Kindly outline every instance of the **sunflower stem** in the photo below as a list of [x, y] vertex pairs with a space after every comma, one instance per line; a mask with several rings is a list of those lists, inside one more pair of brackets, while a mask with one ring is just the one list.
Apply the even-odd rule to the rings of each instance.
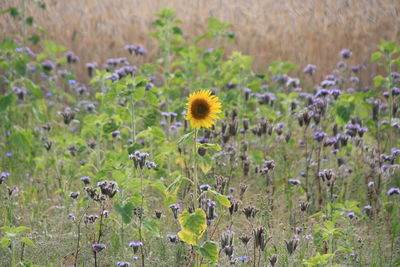
[[193, 186], [193, 208], [196, 209], [197, 195], [198, 180], [198, 176], [197, 167], [198, 169], [197, 162], [197, 154], [196, 156], [197, 151], [198, 147], [197, 149], [198, 130], [196, 127], [194, 130], [193, 155], [194, 161], [194, 167]]

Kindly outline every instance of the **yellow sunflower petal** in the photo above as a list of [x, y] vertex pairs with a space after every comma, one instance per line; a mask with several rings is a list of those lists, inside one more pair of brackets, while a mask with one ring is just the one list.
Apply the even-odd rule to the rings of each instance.
[[187, 114], [184, 118], [189, 121], [192, 128], [199, 128], [203, 127], [206, 128], [210, 128], [215, 122], [220, 117], [215, 113], [221, 113], [221, 104], [218, 97], [212, 94], [211, 90], [202, 90], [192, 93], [188, 97], [187, 110]]

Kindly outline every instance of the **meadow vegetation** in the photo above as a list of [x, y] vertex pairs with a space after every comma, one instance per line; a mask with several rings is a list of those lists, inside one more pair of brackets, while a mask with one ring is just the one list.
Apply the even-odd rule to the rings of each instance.
[[[400, 266], [400, 46], [396, 40], [381, 40], [373, 45], [375, 51], [366, 55], [351, 47], [342, 47], [336, 51], [326, 51], [334, 61], [330, 70], [311, 61], [306, 64], [276, 59], [269, 61], [267, 68], [256, 70], [253, 65], [254, 57], [227, 48], [236, 37], [231, 25], [215, 18], [209, 18], [203, 32], [192, 38], [186, 38], [181, 27], [184, 23], [173, 9], [163, 8], [153, 17], [151, 38], [158, 48], [151, 60], [146, 60], [149, 48], [139, 43], [129, 43], [119, 47], [120, 53], [100, 62], [89, 60], [91, 50], [82, 55], [47, 38], [40, 27], [18, 7], [1, 10], [1, 16], [8, 16], [21, 26], [24, 33], [21, 41], [7, 35], [0, 42], [0, 266], [338, 266]], [[368, 58], [368, 67], [354, 59]], [[38, 1], [33, 1], [43, 10], [47, 8]]]

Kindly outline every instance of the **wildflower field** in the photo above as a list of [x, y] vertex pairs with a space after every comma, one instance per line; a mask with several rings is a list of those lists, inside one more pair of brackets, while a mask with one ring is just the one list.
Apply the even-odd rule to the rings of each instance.
[[[368, 66], [354, 60], [357, 51], [347, 46], [338, 51], [325, 51], [334, 55], [335, 61], [326, 73], [319, 72], [328, 67], [309, 64], [302, 65], [276, 58], [260, 70], [253, 68], [254, 57], [228, 49], [236, 37], [231, 24], [209, 17], [204, 32], [193, 38], [186, 38], [179, 15], [172, 9], [162, 8], [153, 17], [151, 38], [158, 44], [153, 58], [148, 57], [148, 47], [133, 41], [118, 49], [125, 56], [109, 58], [103, 62], [85, 61], [71, 49], [46, 38], [44, 30], [35, 24], [35, 16], [27, 16], [25, 10], [12, 7], [3, 10], [0, 4], [0, 16], [8, 16], [22, 29], [22, 40], [9, 35], [0, 38], [0, 266], [120, 266], [191, 266], [195, 267], [216, 266], [400, 266], [400, 42], [395, 39], [381, 40], [374, 45], [374, 52], [365, 56]], [[40, 0], [30, 2], [45, 11], [46, 7]], [[83, 57], [90, 58], [90, 48]]]

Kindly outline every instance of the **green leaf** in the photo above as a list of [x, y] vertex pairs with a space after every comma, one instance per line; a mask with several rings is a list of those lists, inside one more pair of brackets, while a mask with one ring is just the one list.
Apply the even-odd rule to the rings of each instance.
[[14, 94], [10, 94], [5, 96], [0, 96], [0, 112], [5, 111], [14, 101]]
[[194, 134], [194, 131], [192, 131], [182, 136], [178, 139], [177, 144], [179, 145], [187, 143]]
[[13, 7], [9, 9], [10, 15], [14, 18], [16, 18], [19, 14], [19, 10], [17, 8]]
[[376, 62], [378, 60], [382, 57], [382, 53], [380, 52], [376, 52], [371, 55], [371, 60], [372, 62]]
[[110, 133], [118, 129], [118, 125], [113, 121], [109, 122], [108, 122], [103, 125], [103, 132], [108, 134], [109, 133]]
[[208, 192], [212, 193], [215, 197], [218, 202], [219, 203], [224, 206], [229, 208], [230, 206], [231, 208], [231, 203], [225, 195], [220, 194], [220, 193], [210, 189], [209, 188]]
[[218, 144], [213, 144], [208, 143], [204, 144], [198, 144], [198, 147], [202, 147], [206, 149], [213, 149], [217, 151], [220, 151], [221, 149], [220, 145]]
[[24, 79], [24, 83], [27, 88], [32, 94], [35, 98], [42, 98], [43, 96], [42, 92], [40, 88], [41, 87], [35, 84], [35, 83], [28, 79]]
[[24, 243], [29, 246], [33, 248], [36, 247], [36, 246], [33, 241], [26, 237], [22, 237], [24, 238], [21, 238], [21, 242]]
[[207, 241], [198, 249], [200, 253], [204, 258], [206, 260], [213, 263], [218, 262], [219, 255], [218, 254], [218, 247], [217, 243], [209, 241]]
[[38, 35], [34, 34], [27, 39], [27, 40], [31, 42], [35, 45], [39, 43], [40, 39], [40, 37]]
[[31, 17], [27, 17], [25, 21], [27, 25], [32, 26], [34, 21], [33, 17], [29, 16]]
[[158, 226], [157, 221], [153, 220], [144, 220], [143, 223], [143, 228], [147, 230], [150, 233], [155, 236], [160, 236], [160, 234]]
[[0, 247], [2, 248], [6, 248], [11, 244], [11, 240], [9, 238], [5, 238], [5, 237], [1, 239], [0, 242]]
[[114, 206], [116, 211], [119, 213], [122, 218], [123, 223], [128, 224], [132, 221], [132, 217], [134, 206], [132, 202], [128, 202], [126, 205], [122, 206], [119, 204], [117, 204]]
[[392, 63], [393, 65], [400, 66], [400, 57], [397, 58], [392, 61]]
[[385, 78], [383, 76], [380, 75], [376, 76], [373, 80], [375, 88], [376, 87], [380, 87], [384, 84]]
[[135, 89], [133, 93], [133, 97], [135, 101], [137, 101], [142, 100], [145, 96], [145, 89], [142, 87], [139, 87], [135, 88]]
[[159, 105], [159, 101], [155, 93], [148, 91], [147, 93], [146, 91], [145, 99], [146, 97], [146, 102], [156, 107], [160, 106]]
[[393, 263], [394, 266], [400, 266], [400, 258], [397, 258]]
[[352, 102], [348, 105], [344, 105], [338, 104], [336, 108], [336, 113], [338, 116], [342, 121], [342, 123], [347, 123], [353, 113], [355, 108], [355, 104]]
[[207, 227], [206, 220], [206, 216], [205, 212], [201, 209], [197, 208], [194, 213], [190, 214], [190, 213], [186, 211], [180, 214], [178, 218], [181, 227], [181, 231], [178, 234], [179, 238], [183, 241], [189, 244], [194, 245], [196, 244], [198, 239], [201, 238]]

